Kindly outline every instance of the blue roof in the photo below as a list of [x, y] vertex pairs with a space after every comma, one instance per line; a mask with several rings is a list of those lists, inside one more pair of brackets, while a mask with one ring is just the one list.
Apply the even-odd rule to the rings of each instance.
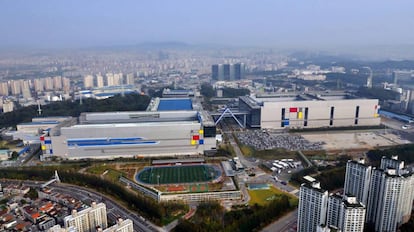
[[141, 140], [143, 139], [139, 137], [135, 137], [133, 138], [102, 138], [90, 139], [92, 138], [86, 139], [88, 138], [80, 139], [68, 139], [67, 141], [68, 147], [94, 147], [113, 146], [124, 146], [145, 145], [154, 145], [159, 143], [156, 141], [151, 141]]
[[157, 111], [165, 111], [184, 110], [192, 110], [192, 103], [191, 99], [187, 98], [182, 98], [184, 99], [160, 99], [160, 100]]
[[55, 124], [59, 124], [59, 121], [40, 121], [38, 122], [34, 122], [20, 123], [20, 125], [40, 125]]
[[31, 148], [28, 146], [26, 147], [25, 147], [17, 153], [19, 154], [17, 155], [20, 155], [29, 150]]
[[378, 112], [379, 114], [389, 118], [397, 119], [398, 120], [409, 123], [412, 123], [414, 120], [413, 118], [405, 115], [393, 113], [388, 111], [382, 110], [378, 110]]
[[[117, 94], [121, 94], [121, 92], [105, 92], [103, 93], [96, 93], [95, 96], [102, 97], [111, 97], [117, 95]], [[129, 94], [135, 92], [131, 90], [126, 90], [125, 89], [124, 94]]]

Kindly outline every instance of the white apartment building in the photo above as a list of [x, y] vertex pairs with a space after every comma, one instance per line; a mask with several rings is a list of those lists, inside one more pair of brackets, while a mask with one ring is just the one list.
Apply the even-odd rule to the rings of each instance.
[[328, 200], [327, 218], [327, 222], [326, 225], [329, 226], [333, 226], [337, 227], [339, 226], [340, 218], [340, 212], [342, 204], [343, 198], [340, 194], [330, 194]]
[[[383, 157], [381, 163], [381, 168], [377, 168], [365, 165], [363, 161], [348, 161], [346, 169], [344, 195], [334, 194], [329, 195], [327, 203], [325, 199], [328, 193], [320, 189], [319, 183], [312, 178], [305, 178], [312, 184], [302, 184], [300, 189], [298, 221], [298, 231], [309, 232], [319, 231], [323, 232], [332, 231], [363, 232], [365, 222], [374, 227], [376, 232], [396, 232], [399, 226], [409, 221], [411, 215], [414, 195], [414, 177], [413, 173], [404, 168], [404, 162], [398, 160], [397, 156], [390, 158]], [[362, 202], [367, 201], [367, 206]], [[324, 219], [326, 215], [326, 224]]]
[[103, 232], [133, 232], [133, 224], [132, 220], [128, 219], [124, 220], [122, 219], [118, 219], [118, 223], [102, 231]]
[[105, 86], [104, 83], [104, 78], [103, 76], [99, 74], [99, 75], [96, 76], [96, 82], [98, 83], [95, 85], [99, 88], [101, 88]]
[[371, 171], [372, 167], [365, 165], [364, 159], [357, 161], [348, 161], [346, 166], [346, 170], [344, 188], [344, 194], [352, 195], [356, 197], [358, 201], [362, 202], [365, 206], [367, 204], [368, 198], [369, 185], [371, 177]]
[[404, 169], [404, 161], [402, 161], [398, 160], [398, 156], [392, 156], [391, 160], [390, 158], [382, 157], [380, 167], [380, 169], [384, 170], [389, 169], [395, 169], [397, 172], [398, 173]]
[[341, 205], [341, 208], [339, 220], [339, 224], [338, 228], [342, 231], [351, 232], [363, 232], [365, 219], [365, 214], [366, 210], [364, 205], [359, 202], [356, 197], [351, 197], [345, 196], [345, 197]]
[[78, 212], [75, 210], [72, 211], [72, 214], [64, 218], [64, 226], [67, 230], [72, 227], [76, 228], [78, 232], [89, 232], [96, 231], [96, 227], [97, 228], [107, 229], [107, 222], [106, 205], [103, 203], [96, 204], [94, 201], [90, 207]]
[[322, 224], [325, 224], [326, 220], [327, 210], [328, 192], [320, 188], [320, 182], [313, 182], [311, 183], [306, 183], [301, 185], [299, 195], [298, 220], [298, 231], [309, 232], [313, 232], [317, 231], [317, 227]]
[[374, 168], [372, 171], [372, 176], [370, 186], [369, 199], [367, 207], [367, 216], [366, 221], [375, 225], [375, 231], [387, 231], [392, 232], [397, 231], [397, 227], [405, 223], [409, 220], [411, 213], [414, 194], [414, 178], [413, 173], [408, 172], [401, 163], [397, 162], [397, 157], [393, 157], [392, 159], [383, 158], [382, 160], [381, 167], [391, 167], [388, 165], [395, 165], [396, 169], [389, 168], [383, 169], [378, 169]]
[[92, 75], [87, 75], [85, 76], [84, 77], [84, 88], [88, 89], [89, 88], [93, 88], [94, 86], [94, 76]]

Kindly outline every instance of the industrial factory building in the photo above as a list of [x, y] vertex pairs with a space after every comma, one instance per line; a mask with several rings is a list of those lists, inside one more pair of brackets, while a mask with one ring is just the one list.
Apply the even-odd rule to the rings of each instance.
[[315, 128], [330, 127], [375, 126], [380, 124], [380, 119], [378, 113], [379, 108], [377, 99], [361, 99], [345, 93], [319, 93], [293, 94], [284, 94], [254, 97], [243, 96], [239, 98], [239, 111], [247, 113], [246, 124], [252, 128], [274, 129], [297, 128]]
[[[74, 124], [62, 126], [57, 126], [47, 131], [40, 137], [43, 154], [43, 158], [56, 157], [67, 159], [102, 158], [131, 157], [166, 156], [173, 156], [203, 154], [216, 151], [216, 127], [210, 115], [206, 111], [184, 110], [180, 108], [192, 108], [190, 99], [157, 100], [155, 108], [159, 111], [82, 113], [79, 119], [79, 124]], [[164, 101], [171, 103], [166, 105]]]

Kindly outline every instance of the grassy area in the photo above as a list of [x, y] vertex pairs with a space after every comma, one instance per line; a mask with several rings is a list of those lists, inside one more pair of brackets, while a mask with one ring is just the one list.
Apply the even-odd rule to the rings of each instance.
[[235, 152], [233, 148], [230, 144], [223, 144], [219, 145], [219, 146], [217, 150], [217, 155], [222, 156], [229, 156], [234, 157], [236, 156]]
[[267, 189], [251, 190], [247, 190], [251, 198], [249, 204], [252, 205], [256, 204], [261, 205], [265, 205], [267, 204], [271, 201], [280, 197], [283, 195], [285, 195], [289, 197], [289, 201], [291, 205], [295, 205], [295, 207], [298, 203], [298, 199], [294, 196], [290, 194], [281, 191], [273, 187]]
[[104, 176], [105, 179], [108, 179], [114, 182], [116, 182], [120, 179], [118, 178], [124, 173], [115, 170], [109, 169], [108, 170], [108, 171]]
[[95, 165], [91, 167], [86, 170], [86, 172], [97, 175], [101, 175], [107, 170], [112, 167], [108, 165]]
[[288, 151], [284, 149], [271, 149], [273, 150], [269, 150], [255, 151], [253, 156], [259, 158], [266, 160], [284, 159], [288, 158], [292, 158], [292, 159], [296, 158], [296, 156], [295, 151]]
[[89, 173], [96, 175], [103, 175], [104, 178], [113, 182], [118, 182], [119, 177], [122, 175], [126, 176], [125, 175], [125, 173], [121, 171], [114, 169], [116, 168], [112, 165], [108, 165], [103, 164], [99, 165], [95, 165], [87, 169], [86, 172]]
[[174, 214], [172, 215], [166, 216], [168, 217], [163, 217], [161, 220], [161, 225], [166, 225], [177, 219], [179, 219], [183, 216], [184, 216], [186, 212], [182, 211], [177, 211], [179, 212], [174, 212]]
[[254, 149], [246, 145], [241, 144], [239, 147], [244, 156], [250, 157], [254, 155], [255, 151]]

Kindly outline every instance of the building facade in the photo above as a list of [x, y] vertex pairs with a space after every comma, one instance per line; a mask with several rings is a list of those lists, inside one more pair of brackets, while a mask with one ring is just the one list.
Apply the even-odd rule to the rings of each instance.
[[397, 156], [390, 158], [383, 157], [381, 161], [381, 167], [386, 168], [373, 168], [370, 186], [366, 221], [375, 227], [375, 231], [388, 231], [390, 232], [397, 231], [397, 227], [409, 221], [412, 210], [412, 204], [414, 196], [414, 177], [413, 173], [404, 168], [404, 163], [398, 160]]
[[342, 203], [341, 208], [338, 227], [341, 231], [352, 232], [363, 232], [364, 228], [365, 216], [365, 205], [361, 204], [356, 198], [357, 197], [351, 197], [345, 196], [345, 197]]
[[313, 182], [311, 183], [306, 183], [301, 185], [299, 195], [298, 218], [298, 222], [297, 226], [299, 231], [308, 232], [312, 232], [316, 231], [318, 226], [326, 223], [328, 192], [320, 188], [320, 182]]
[[106, 206], [104, 203], [98, 203], [93, 202], [91, 207], [85, 209], [78, 212], [75, 210], [73, 210], [71, 215], [64, 217], [64, 227], [67, 229], [72, 228], [76, 228], [78, 232], [91, 232], [95, 231], [99, 228], [106, 229], [108, 225], [107, 221]]
[[340, 194], [330, 194], [328, 200], [327, 218], [327, 222], [326, 224], [327, 226], [331, 226], [338, 227], [340, 223], [341, 209], [343, 198]]
[[133, 227], [133, 223], [132, 220], [128, 219], [124, 220], [122, 219], [118, 219], [118, 222], [114, 225], [104, 230], [101, 231], [104, 232], [132, 232], [134, 231]]
[[[379, 126], [380, 120], [378, 113], [378, 99], [359, 99], [347, 94], [341, 93], [337, 93], [292, 94], [288, 94], [282, 94], [267, 96], [241, 97], [238, 105], [243, 106], [243, 110], [249, 112], [254, 112], [256, 107], [260, 107], [260, 127], [266, 129], [285, 129], [337, 127]], [[250, 115], [250, 124], [255, 125], [253, 115]], [[255, 111], [255, 117], [259, 114]]]
[[73, 125], [58, 126], [56, 130], [52, 130], [48, 132], [40, 137], [41, 145], [43, 152], [43, 158], [53, 157], [54, 156], [66, 159], [99, 158], [133, 157], [148, 156], [167, 156], [201, 154], [215, 150], [216, 144], [216, 131], [214, 123], [208, 119], [205, 115], [197, 111], [158, 111], [154, 112], [119, 112], [97, 113], [85, 113], [80, 117], [81, 124]]
[[361, 202], [365, 205], [367, 204], [368, 198], [369, 187], [371, 176], [371, 171], [372, 167], [365, 164], [364, 159], [357, 161], [348, 161], [346, 166], [346, 170], [344, 188], [344, 194], [352, 195], [356, 197], [357, 200]]

